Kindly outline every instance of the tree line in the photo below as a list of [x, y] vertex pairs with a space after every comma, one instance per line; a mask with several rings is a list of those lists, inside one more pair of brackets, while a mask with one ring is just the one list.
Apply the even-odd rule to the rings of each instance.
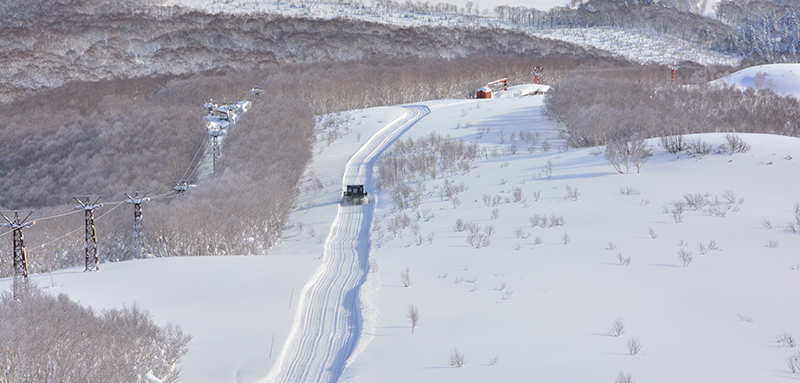
[[716, 132], [761, 133], [787, 135], [795, 137], [800, 136], [800, 103], [793, 97], [779, 95], [769, 88], [743, 90], [730, 85], [703, 85], [676, 86], [670, 83], [642, 81], [620, 75], [605, 77], [578, 76], [559, 82], [545, 97], [545, 112], [563, 127], [563, 134], [571, 147], [586, 147], [604, 145], [615, 142], [686, 134]]

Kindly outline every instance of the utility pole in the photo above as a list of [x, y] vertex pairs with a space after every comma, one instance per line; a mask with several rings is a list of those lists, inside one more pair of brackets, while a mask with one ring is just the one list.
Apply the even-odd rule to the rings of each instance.
[[22, 230], [35, 224], [35, 221], [25, 222], [33, 212], [30, 212], [25, 218], [20, 220], [18, 213], [15, 210], [13, 221], [1, 213], [0, 214], [7, 223], [0, 224], [0, 226], [12, 228], [13, 234], [13, 269], [14, 273], [13, 280], [13, 295], [15, 299], [19, 300], [27, 290], [27, 277], [28, 273], [27, 266], [27, 255], [24, 243], [24, 238]]
[[174, 182], [176, 186], [173, 188], [179, 195], [183, 195], [187, 190], [196, 186], [196, 185], [192, 183], [195, 181], [189, 180], [175, 180]]
[[95, 199], [94, 203], [90, 203], [90, 198], [93, 196], [85, 196], [86, 200], [85, 204], [79, 197], [74, 197], [81, 206], [75, 206], [76, 209], [85, 211], [85, 238], [86, 242], [85, 251], [85, 271], [98, 271], [99, 269], [98, 262], [97, 240], [96, 229], [94, 223], [94, 217], [93, 213], [94, 209], [100, 208], [104, 205], [98, 203], [100, 196]]
[[211, 140], [212, 162], [212, 173], [215, 172], [217, 158], [221, 157], [220, 156], [220, 152], [219, 139], [225, 132], [221, 129], [213, 129], [208, 131], [208, 135], [212, 138]]
[[534, 66], [531, 73], [534, 77], [534, 84], [541, 84], [543, 72], [544, 72], [544, 68], [541, 66]]
[[144, 247], [144, 238], [142, 233], [143, 229], [143, 218], [141, 205], [150, 201], [150, 199], [145, 196], [150, 192], [147, 192], [143, 195], [140, 198], [137, 190], [134, 197], [132, 197], [126, 193], [124, 194], [129, 198], [125, 202], [134, 205], [134, 222], [133, 226], [134, 234], [134, 241], [140, 258]]

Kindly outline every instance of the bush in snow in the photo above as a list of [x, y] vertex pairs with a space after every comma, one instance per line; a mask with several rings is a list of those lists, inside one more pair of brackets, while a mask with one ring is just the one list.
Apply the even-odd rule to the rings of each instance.
[[156, 378], [163, 382], [175, 382], [180, 376], [179, 360], [188, 350], [187, 345], [192, 336], [183, 334], [179, 326], [169, 325], [162, 327], [157, 326], [148, 312], [137, 305], [98, 312], [72, 301], [63, 293], [55, 297], [43, 292], [35, 286], [31, 286], [18, 301], [8, 292], [0, 293], [0, 382], [135, 382], [147, 378]]
[[420, 316], [418, 308], [414, 305], [412, 304], [407, 308], [406, 315], [409, 320], [410, 320], [411, 324], [412, 332], [411, 330], [413, 336], [414, 332], [414, 331], [418, 324]]
[[455, 367], [463, 367], [465, 364], [465, 358], [464, 353], [458, 351], [457, 348], [454, 348], [451, 353], [449, 357], [449, 360], [450, 366]]
[[632, 377], [630, 373], [624, 374], [626, 373], [621, 372], [620, 373], [616, 380], [615, 379], [615, 383], [633, 383]]
[[410, 271], [408, 267], [406, 267], [400, 274], [401, 282], [403, 283], [404, 287], [409, 287], [412, 283], [410, 276]]
[[726, 134], [725, 138], [728, 144], [727, 148], [731, 154], [736, 153], [745, 153], [750, 150], [750, 146], [746, 143], [738, 135], [732, 134]]
[[625, 333], [626, 331], [626, 327], [625, 327], [623, 318], [617, 318], [612, 326], [608, 330], [608, 334], [614, 337], [619, 337]]
[[782, 333], [784, 334], [777, 335], [776, 338], [777, 342], [781, 344], [781, 346], [791, 348], [795, 347], [796, 345], [795, 339], [794, 339], [793, 335], [786, 333]]
[[630, 356], [631, 355], [638, 355], [641, 350], [642, 346], [642, 344], [638, 337], [632, 337], [634, 338], [630, 338], [626, 344], [628, 348]]

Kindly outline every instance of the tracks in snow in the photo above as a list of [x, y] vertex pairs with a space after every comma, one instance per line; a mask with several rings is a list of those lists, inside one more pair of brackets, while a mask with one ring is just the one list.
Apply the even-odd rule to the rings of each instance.
[[[365, 280], [369, 269], [368, 260], [370, 246], [369, 231], [374, 207], [372, 203], [359, 206], [341, 206], [326, 241], [322, 267], [302, 292], [299, 312], [291, 333], [277, 364], [276, 382], [295, 383], [331, 383], [339, 380], [361, 334], [361, 314], [359, 310], [358, 290]], [[373, 190], [373, 166], [381, 153], [385, 150], [402, 134], [415, 123], [431, 111], [425, 106], [407, 106], [405, 115], [389, 124], [371, 137], [350, 159], [346, 165], [342, 184], [364, 184], [368, 190]]]

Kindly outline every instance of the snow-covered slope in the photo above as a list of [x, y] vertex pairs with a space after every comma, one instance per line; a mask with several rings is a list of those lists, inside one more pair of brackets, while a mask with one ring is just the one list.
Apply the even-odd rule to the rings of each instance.
[[774, 90], [778, 93], [794, 97], [800, 99], [800, 64], [771, 64], [746, 68], [716, 81], [715, 82], [732, 84], [744, 88], [750, 87], [755, 88], [770, 88]]
[[[638, 174], [619, 174], [593, 149], [565, 150], [556, 127], [541, 114], [542, 96], [524, 96], [531, 88], [515, 87], [493, 100], [447, 100], [424, 103], [431, 112], [410, 128], [403, 136], [417, 138], [433, 132], [484, 145], [486, 156], [473, 164], [470, 171], [426, 177], [419, 210], [394, 211], [391, 196], [370, 189], [380, 230], [370, 231], [371, 255], [377, 263], [359, 292], [362, 320], [348, 331], [360, 334], [340, 381], [386, 382], [493, 381], [614, 381], [621, 372], [640, 382], [778, 382], [793, 378], [786, 361], [799, 350], [777, 342], [776, 336], [800, 334], [794, 302], [800, 270], [800, 236], [786, 231], [800, 197], [800, 139], [765, 135], [740, 135], [752, 148], [746, 153], [699, 156], [666, 154], [651, 140], [654, 155]], [[340, 208], [338, 203], [347, 162], [372, 135], [406, 113], [402, 106], [351, 111], [333, 116], [336, 124], [321, 124], [314, 159], [304, 179], [302, 196], [280, 243], [266, 256], [149, 259], [101, 265], [98, 274], [72, 269], [30, 277], [51, 293], [64, 293], [99, 310], [136, 302], [152, 312], [158, 324], [174, 322], [194, 337], [182, 365], [186, 382], [258, 382], [277, 375], [279, 356], [287, 352], [292, 328], [298, 325], [299, 298], [322, 265], [325, 242]], [[477, 249], [467, 244], [467, 233], [453, 230], [457, 219], [495, 229], [488, 246]], [[710, 202], [696, 211], [686, 208], [679, 224], [665, 209], [688, 194]], [[418, 246], [409, 227], [396, 237], [387, 230], [392, 219], [406, 213], [426, 239]], [[445, 180], [466, 186], [458, 205], [440, 195]], [[411, 303], [420, 309], [420, 322], [413, 335], [406, 311]], [[563, 217], [564, 224], [547, 228], [531, 226], [533, 216], [551, 221]], [[455, 348], [465, 356], [465, 368], [450, 368], [449, 357]], [[725, 141], [724, 134], [690, 136], [718, 146]], [[621, 317], [627, 331], [618, 337], [608, 335], [608, 329]], [[519, 139], [522, 132], [540, 135], [537, 143], [530, 148]], [[629, 355], [627, 344], [635, 338], [643, 345], [638, 355]], [[408, 267], [412, 285], [403, 288], [399, 274]], [[336, 129], [342, 135], [330, 144], [323, 138]], [[678, 253], [690, 253], [694, 260], [685, 267]], [[513, 202], [516, 187], [525, 199]], [[7, 289], [11, 279], [1, 279], [0, 288]], [[543, 151], [544, 140], [552, 147]]]

